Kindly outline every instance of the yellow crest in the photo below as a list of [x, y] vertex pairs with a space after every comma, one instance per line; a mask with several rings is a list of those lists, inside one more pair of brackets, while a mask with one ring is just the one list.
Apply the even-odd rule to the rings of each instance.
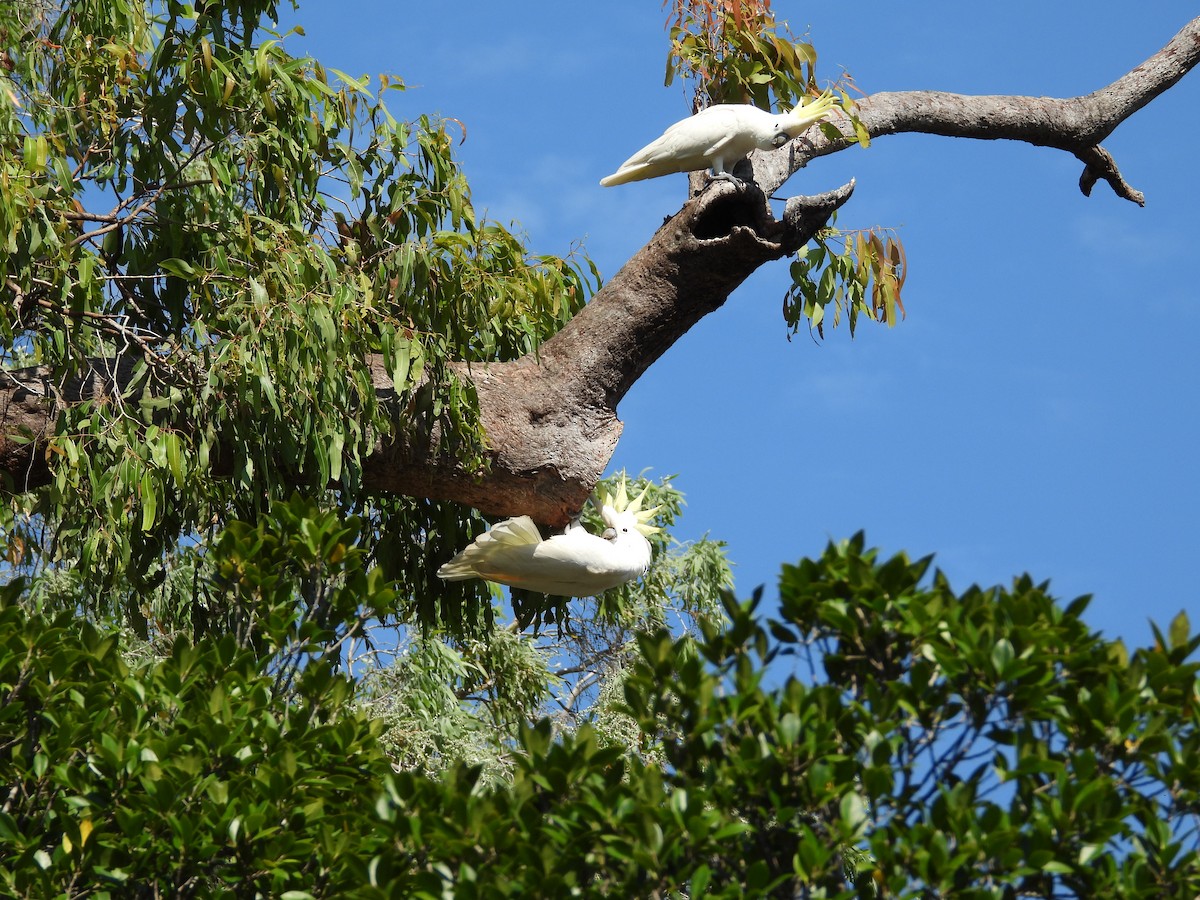
[[659, 510], [657, 506], [643, 510], [642, 506], [649, 486], [645, 487], [636, 497], [630, 501], [627, 490], [626, 479], [623, 474], [615, 496], [605, 496], [601, 498], [601, 503], [612, 508], [615, 512], [632, 514], [636, 520], [636, 526], [639, 532], [646, 536], [659, 532], [660, 528], [648, 524]]

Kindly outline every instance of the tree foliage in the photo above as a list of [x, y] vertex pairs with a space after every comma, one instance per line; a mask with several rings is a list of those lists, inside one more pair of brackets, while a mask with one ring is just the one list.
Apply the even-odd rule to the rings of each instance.
[[[5, 4], [0, 23], [8, 63], [0, 81], [0, 265], [5, 293], [0, 332], [10, 362], [38, 362], [59, 387], [98, 361], [113, 378], [93, 401], [63, 408], [48, 449], [54, 480], [13, 522], [28, 566], [66, 557], [98, 579], [146, 569], [180, 536], [235, 518], [251, 520], [271, 503], [299, 489], [315, 497], [333, 486], [335, 502], [376, 519], [383, 536], [438, 533], [448, 551], [466, 535], [470, 518], [448, 506], [376, 502], [362, 490], [362, 458], [397, 428], [424, 431], [456, 453], [468, 471], [484, 465], [471, 391], [446, 364], [511, 359], [529, 352], [580, 308], [594, 283], [588, 262], [531, 255], [514, 233], [475, 214], [446, 121], [396, 121], [365, 81], [286, 53], [282, 37], [262, 33], [277, 4], [264, 0], [226, 6], [79, 0], [63, 4]], [[403, 575], [413, 594], [430, 584], [429, 557], [396, 555], [391, 575]], [[391, 400], [379, 396], [369, 370], [378, 357], [396, 390]], [[379, 92], [404, 88], [383, 78]]]
[[350, 685], [317, 659], [282, 688], [278, 655], [248, 652], [230, 638], [178, 642], [167, 657], [137, 666], [124, 661], [115, 637], [60, 617], [31, 616], [5, 591], [0, 668], [4, 810], [0, 815], [0, 883], [16, 895], [132, 890], [147, 894], [312, 896], [571, 895], [604, 896], [1193, 897], [1200, 888], [1200, 699], [1194, 653], [1200, 642], [1182, 616], [1151, 646], [1130, 651], [1086, 628], [1084, 597], [1062, 606], [1028, 575], [1004, 587], [955, 592], [928, 559], [882, 558], [858, 536], [782, 570], [778, 617], [764, 617], [760, 601], [726, 601], [727, 623], [705, 625], [698, 640], [661, 631], [640, 637], [624, 683], [624, 711], [636, 725], [639, 753], [600, 740], [590, 725], [556, 735], [549, 719], [517, 730], [508, 780], [486, 779], [480, 765], [453, 765], [444, 775], [392, 770], [375, 739], [377, 727], [351, 708]]
[[723, 0], [665, 0], [663, 6], [669, 10], [667, 24], [670, 41], [667, 63], [666, 83], [669, 87], [676, 76], [693, 81], [702, 103], [752, 103], [766, 109], [777, 101], [789, 106], [795, 105], [816, 87], [815, 69], [817, 54], [813, 45], [797, 40], [785, 23], [776, 22], [769, 0], [734, 2]]

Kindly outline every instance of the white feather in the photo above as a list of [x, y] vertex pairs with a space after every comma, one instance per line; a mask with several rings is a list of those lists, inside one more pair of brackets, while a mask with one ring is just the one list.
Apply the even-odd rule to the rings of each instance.
[[611, 186], [673, 173], [710, 169], [717, 176], [726, 174], [741, 159], [756, 149], [767, 150], [776, 149], [823, 117], [834, 104], [832, 96], [825, 96], [783, 114], [773, 114], [748, 104], [722, 104], [711, 106], [669, 127], [662, 136], [633, 155], [616, 172], [599, 181], [602, 186]]
[[640, 530], [636, 511], [618, 512], [607, 504], [602, 507], [602, 516], [608, 528], [604, 537], [594, 535], [579, 526], [569, 527], [565, 533], [543, 540], [534, 523], [527, 515], [501, 521], [438, 570], [439, 577], [448, 580], [463, 580], [477, 577], [515, 587], [560, 596], [592, 596], [642, 576], [648, 568], [651, 558], [651, 546]]

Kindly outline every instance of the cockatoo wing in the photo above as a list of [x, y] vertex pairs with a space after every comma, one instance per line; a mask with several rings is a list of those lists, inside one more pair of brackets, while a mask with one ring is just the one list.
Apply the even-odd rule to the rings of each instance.
[[720, 103], [674, 124], [663, 133], [661, 137], [630, 156], [614, 173], [599, 181], [607, 187], [678, 172], [696, 172], [720, 161], [722, 170], [759, 146], [766, 149], [773, 133], [776, 116], [745, 103]]
[[732, 142], [739, 142], [739, 136], [746, 130], [747, 124], [744, 109], [753, 111], [752, 107], [725, 104], [709, 107], [690, 117], [671, 125], [658, 142], [664, 142], [675, 153], [694, 152], [700, 155], [708, 155], [727, 147]]
[[762, 112], [751, 107], [742, 108], [738, 105], [719, 105], [710, 107], [669, 127], [664, 134], [626, 160], [617, 171], [599, 182], [604, 186], [611, 186], [673, 173], [706, 169], [719, 157], [730, 163], [746, 155], [757, 145], [753, 134], [748, 131], [749, 120], [745, 111]]
[[541, 535], [532, 519], [526, 515], [500, 522], [478, 537], [472, 544], [438, 569], [438, 576], [447, 580], [462, 580], [481, 577], [477, 566], [495, 556], [519, 551], [524, 547], [531, 548], [542, 541]]
[[532, 520], [523, 516], [499, 523], [438, 570], [438, 576], [448, 580], [462, 580], [475, 577], [515, 587], [561, 596], [591, 596], [640, 576], [646, 569], [650, 556], [649, 545], [639, 533], [636, 542], [604, 539], [577, 527], [543, 541]]

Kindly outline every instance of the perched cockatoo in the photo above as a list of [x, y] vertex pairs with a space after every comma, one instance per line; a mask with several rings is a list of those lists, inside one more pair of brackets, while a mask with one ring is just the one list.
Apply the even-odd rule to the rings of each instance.
[[552, 595], [581, 597], [596, 595], [608, 589], [638, 578], [645, 573], [651, 560], [651, 547], [646, 536], [659, 530], [647, 524], [658, 508], [641, 509], [646, 489], [630, 502], [623, 479], [615, 497], [603, 499], [601, 515], [607, 527], [601, 536], [592, 534], [578, 524], [570, 525], [564, 533], [543, 540], [533, 521], [526, 515], [499, 522], [438, 570], [438, 576], [447, 580], [463, 580], [477, 578]]
[[755, 149], [770, 150], [779, 148], [824, 117], [835, 104], [834, 96], [826, 92], [819, 98], [781, 114], [773, 114], [748, 104], [722, 104], [711, 106], [673, 125], [660, 137], [625, 161], [618, 170], [600, 181], [602, 186], [610, 186], [676, 173], [710, 168], [715, 178], [731, 179], [729, 172], [736, 163]]

